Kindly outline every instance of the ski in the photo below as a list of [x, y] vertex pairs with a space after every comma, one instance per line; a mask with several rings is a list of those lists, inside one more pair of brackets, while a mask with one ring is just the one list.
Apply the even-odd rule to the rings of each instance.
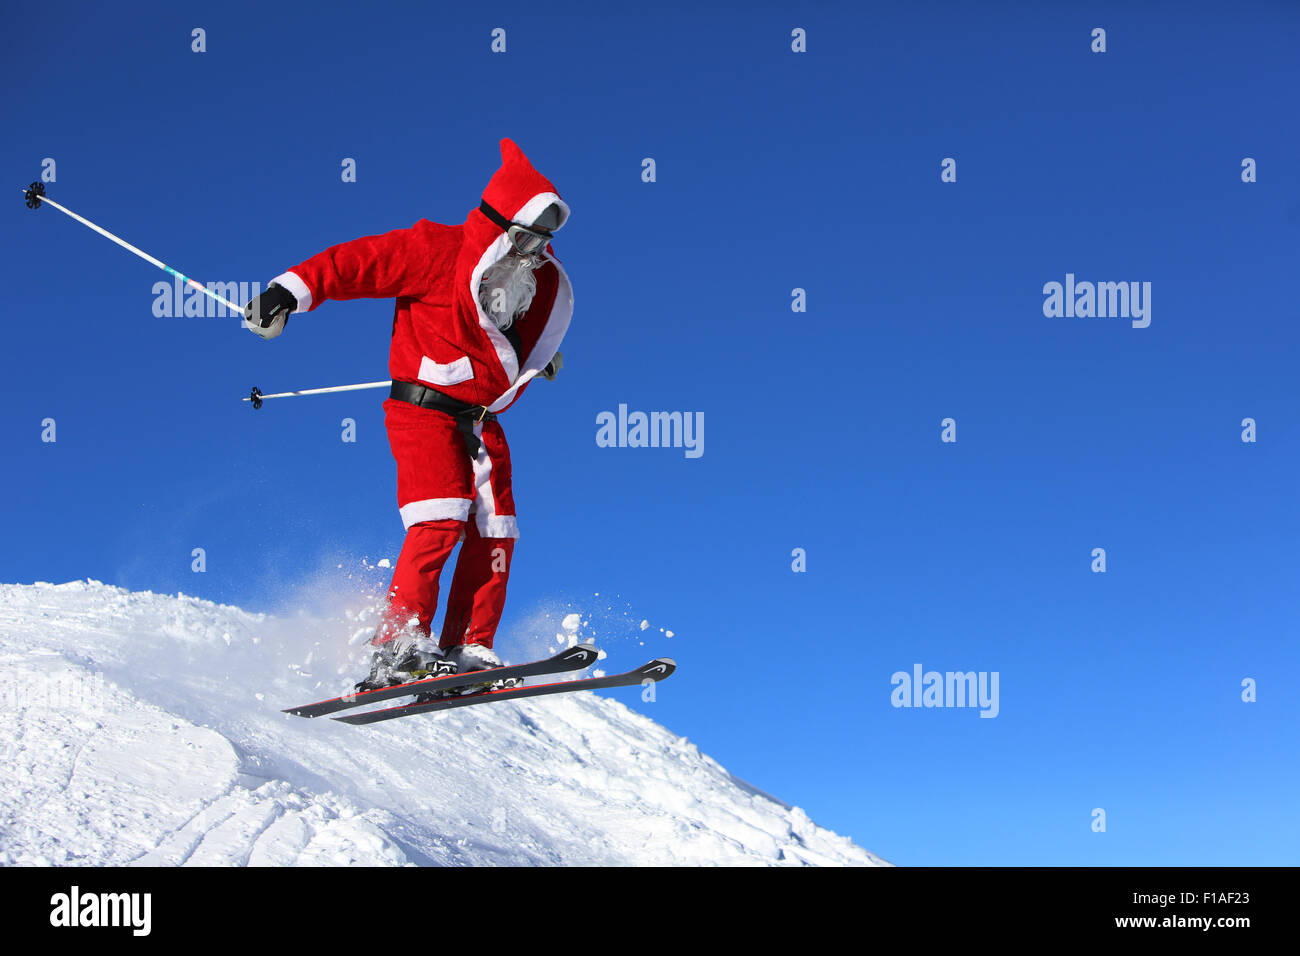
[[303, 717], [318, 717], [376, 702], [433, 691], [451, 690], [494, 681], [559, 673], [586, 668], [598, 659], [598, 651], [591, 644], [578, 644], [547, 659], [521, 664], [435, 677], [372, 690], [356, 692], [300, 706], [284, 709], [285, 713]]
[[410, 715], [428, 713], [459, 707], [491, 702], [606, 688], [637, 685], [647, 681], [657, 682], [665, 679], [675, 671], [676, 665], [671, 658], [658, 658], [636, 669], [621, 674], [489, 691], [437, 699], [421, 703], [411, 703], [383, 709], [339, 716], [332, 719], [352, 724], [368, 724]]

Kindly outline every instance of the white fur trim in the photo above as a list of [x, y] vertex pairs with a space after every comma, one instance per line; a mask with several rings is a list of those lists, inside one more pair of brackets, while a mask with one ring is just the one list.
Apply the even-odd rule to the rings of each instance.
[[471, 501], [464, 498], [440, 498], [411, 502], [399, 509], [405, 529], [409, 529], [412, 525], [422, 521], [443, 520], [453, 520], [464, 521], [468, 519]]
[[518, 389], [540, 373], [555, 355], [566, 333], [571, 320], [574, 304], [572, 286], [561, 264], [549, 254], [545, 256], [557, 271], [558, 279], [555, 300], [547, 323], [517, 377], [512, 376], [512, 385], [507, 391], [488, 406], [490, 411], [499, 411], [512, 401]]
[[463, 356], [450, 363], [443, 364], [435, 362], [427, 356], [423, 355], [417, 376], [419, 380], [428, 384], [438, 386], [452, 386], [473, 379], [474, 375], [470, 360], [467, 356]]
[[[483, 310], [478, 293], [482, 274], [509, 252], [512, 243], [504, 232], [486, 249], [470, 276], [470, 291], [475, 304], [479, 323], [491, 342], [511, 384], [510, 388], [489, 406], [490, 411], [498, 411], [510, 403], [520, 387], [540, 373], [554, 355], [566, 333], [573, 311], [572, 286], [559, 262], [547, 253], [542, 254], [558, 271], [558, 283], [555, 301], [546, 325], [533, 348], [523, 368], [519, 368], [519, 359], [509, 341]], [[529, 224], [553, 202], [563, 209], [562, 226], [569, 216], [569, 207], [553, 191], [535, 195], [511, 217], [512, 221]]]
[[508, 236], [502, 233], [486, 250], [471, 274], [470, 281], [470, 290], [475, 306], [480, 326], [488, 336], [509, 380], [513, 382], [519, 372], [517, 356], [510, 342], [483, 310], [478, 294], [481, 278], [484, 272], [507, 254], [511, 246]]
[[499, 515], [485, 516], [481, 514], [475, 514], [476, 524], [482, 538], [505, 538], [518, 539], [520, 535], [516, 517]]
[[[495, 499], [491, 484], [491, 473], [492, 463], [485, 445], [480, 444], [478, 455], [472, 463], [475, 486], [474, 516], [480, 535], [486, 538], [518, 538], [519, 534], [516, 516], [511, 515], [499, 515], [496, 510]], [[474, 433], [481, 439], [483, 426], [479, 424], [474, 426]]]
[[294, 296], [298, 303], [294, 313], [306, 312], [311, 308], [313, 297], [311, 292], [303, 280], [291, 271], [278, 276], [271, 281], [282, 286]]
[[556, 194], [547, 192], [538, 194], [532, 198], [511, 217], [512, 221], [526, 225], [532, 225], [545, 209], [553, 204], [558, 205], [561, 209], [561, 222], [552, 232], [558, 231], [567, 221], [570, 211], [568, 205]]

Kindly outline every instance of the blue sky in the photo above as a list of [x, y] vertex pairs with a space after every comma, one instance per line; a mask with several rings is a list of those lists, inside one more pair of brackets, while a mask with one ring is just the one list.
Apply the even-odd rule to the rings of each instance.
[[[565, 4], [498, 4], [491, 13], [425, 4], [138, 4], [135, 11], [48, 4], [39, 37], [1, 37], [5, 144], [0, 163], [14, 190], [0, 226], [8, 321], [0, 364], [4, 581], [92, 579], [273, 610], [327, 566], [395, 555], [402, 537], [378, 392], [282, 401], [252, 413], [242, 394], [385, 379], [390, 301], [330, 302], [266, 344], [223, 318], [155, 318], [152, 285], [165, 276], [53, 210], [26, 211], [17, 192], [55, 159], [51, 196], [201, 281], [264, 281], [330, 244], [417, 221], [461, 222], [498, 163], [497, 140], [513, 137], [573, 207], [556, 249], [575, 285], [576, 310], [558, 383], [538, 383], [506, 417], [521, 526], [505, 629], [567, 604], [594, 611], [613, 665], [672, 653], [681, 669], [653, 704], [616, 692], [750, 781], [899, 864], [1293, 864], [1297, 858], [1296, 548], [1295, 255], [1300, 222], [1293, 101], [1300, 8], [1290, 3], [1006, 4], [658, 4], [618, 15]], [[596, 446], [596, 416], [623, 403], [633, 410], [704, 412], [705, 453]], [[892, 673], [924, 669], [999, 673], [1000, 713], [891, 707]], [[1042, 286], [1070, 274], [1080, 281], [1151, 282], [1151, 320], [1044, 317]], [[492, 28], [507, 29], [507, 53], [489, 52]], [[191, 573], [191, 548], [206, 548], [207, 573]], [[207, 53], [190, 52], [192, 28], [206, 29]], [[1242, 679], [1258, 681], [1258, 702], [1240, 701]], [[790, 51], [793, 28], [806, 29], [808, 53]], [[1090, 52], [1092, 28], [1106, 29], [1107, 52]], [[57, 443], [41, 443], [42, 419], [56, 419]], [[1258, 162], [1258, 182], [1241, 182], [1243, 158]], [[944, 158], [957, 160], [957, 182], [939, 181]], [[940, 442], [940, 421], [952, 417], [958, 441]], [[339, 440], [345, 417], [357, 421], [357, 442]], [[1106, 809], [1106, 833], [1091, 831], [1093, 808]], [[794, 288], [806, 289], [807, 312], [790, 310]], [[1258, 441], [1240, 440], [1245, 417], [1257, 421]], [[1097, 547], [1107, 550], [1106, 573], [1089, 570]], [[641, 181], [644, 158], [656, 160], [657, 182]], [[350, 156], [359, 180], [339, 180]]]

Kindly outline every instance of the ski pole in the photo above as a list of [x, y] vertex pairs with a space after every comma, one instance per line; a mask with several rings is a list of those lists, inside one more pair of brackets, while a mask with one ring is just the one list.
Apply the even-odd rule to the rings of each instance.
[[251, 402], [254, 409], [259, 409], [264, 399], [284, 397], [292, 397], [350, 391], [377, 388], [386, 388], [392, 385], [391, 381], [377, 382], [291, 391], [279, 393], [264, 394], [254, 385], [249, 396], [242, 399], [242, 401]]
[[43, 203], [47, 203], [79, 222], [124, 248], [168, 273], [180, 279], [190, 287], [224, 305], [242, 317], [244, 313], [243, 306], [238, 305], [210, 290], [201, 283], [183, 274], [104, 229], [68, 209], [46, 196], [44, 184], [40, 182], [35, 182], [23, 190], [27, 207], [34, 210], [39, 209]]

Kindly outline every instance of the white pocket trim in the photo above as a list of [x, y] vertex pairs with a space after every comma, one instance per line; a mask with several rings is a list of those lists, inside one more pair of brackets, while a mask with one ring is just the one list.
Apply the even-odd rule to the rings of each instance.
[[435, 362], [427, 356], [423, 356], [417, 376], [419, 380], [435, 386], [452, 386], [473, 379], [474, 375], [469, 356], [463, 356], [450, 363], [444, 364]]

